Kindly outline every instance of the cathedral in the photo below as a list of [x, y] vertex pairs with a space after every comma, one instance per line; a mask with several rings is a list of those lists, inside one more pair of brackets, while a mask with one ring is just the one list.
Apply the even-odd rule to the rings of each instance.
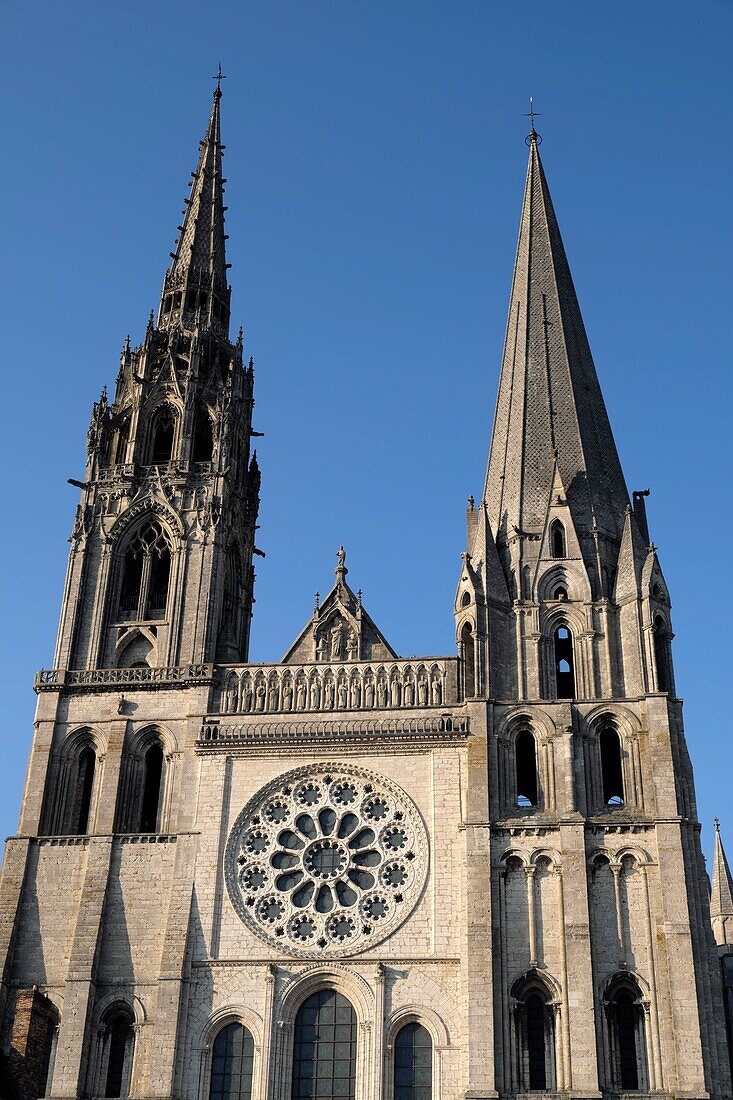
[[670, 596], [648, 525], [644, 490], [628, 494], [533, 129], [484, 492], [469, 501], [454, 602], [455, 654], [401, 659], [369, 611], [339, 547], [331, 586], [275, 665], [249, 659], [261, 473], [253, 443], [254, 371], [240, 335], [231, 341], [218, 83], [158, 309], [138, 346], [125, 342], [112, 397], [103, 389], [91, 415], [53, 665], [36, 676], [37, 712], [18, 829], [6, 843], [0, 888], [0, 1096], [12, 1100], [131, 1097], [146, 1100], [511, 1100], [529, 1093], [578, 1100], [634, 1096], [699, 1100], [731, 1097], [729, 1035], [733, 990], [733, 886], [718, 832], [709, 885], [673, 665]]

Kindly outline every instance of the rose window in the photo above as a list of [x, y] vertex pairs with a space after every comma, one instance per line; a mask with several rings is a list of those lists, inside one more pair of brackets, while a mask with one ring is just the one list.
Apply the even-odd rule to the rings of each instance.
[[410, 914], [417, 901], [427, 873], [427, 840], [422, 820], [407, 794], [385, 778], [355, 767], [329, 766], [299, 768], [266, 785], [250, 802], [238, 817], [226, 848], [226, 877], [230, 897], [241, 918], [256, 933], [287, 952], [330, 956], [362, 950], [381, 940]]

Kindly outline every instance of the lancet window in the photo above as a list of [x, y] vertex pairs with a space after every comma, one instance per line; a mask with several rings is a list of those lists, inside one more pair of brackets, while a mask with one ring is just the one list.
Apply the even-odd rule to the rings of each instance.
[[460, 636], [461, 646], [461, 653], [463, 676], [464, 698], [473, 698], [476, 694], [475, 671], [475, 644], [471, 622], [466, 622], [462, 628]]
[[556, 697], [560, 699], [570, 699], [575, 697], [574, 654], [572, 636], [567, 626], [561, 625], [554, 632], [554, 662]]
[[603, 804], [610, 806], [620, 806], [624, 804], [624, 785], [621, 744], [618, 732], [611, 726], [606, 726], [600, 730], [599, 741]]
[[231, 1022], [218, 1032], [213, 1045], [209, 1100], [250, 1100], [252, 1092], [254, 1050], [254, 1041], [251, 1032], [239, 1022]]
[[169, 772], [170, 756], [166, 757], [161, 735], [155, 727], [151, 727], [136, 737], [125, 752], [120, 787], [120, 798], [117, 831], [128, 833], [153, 833], [164, 831], [166, 827], [166, 792], [169, 788], [170, 776]]
[[610, 1078], [608, 1085], [614, 1092], [631, 1091], [644, 1091], [648, 1088], [647, 1079], [644, 1009], [639, 988], [630, 976], [622, 975], [612, 981], [604, 1003], [608, 1028], [608, 1055]]
[[210, 462], [213, 454], [213, 436], [211, 419], [205, 408], [200, 408], [197, 412], [194, 427], [191, 461], [196, 462]]
[[130, 1095], [130, 1091], [135, 1041], [134, 1016], [128, 1005], [116, 1005], [106, 1013], [102, 1033], [101, 1068], [102, 1095], [106, 1098], [125, 1098]]
[[670, 633], [663, 618], [660, 614], [654, 621], [652, 635], [657, 686], [657, 690], [661, 692], [668, 692], [672, 690]]
[[333, 990], [325, 989], [315, 993], [304, 1002], [296, 1016], [294, 1038], [291, 1100], [309, 1100], [316, 1097], [320, 1100], [354, 1100], [356, 1091], [357, 1020], [353, 1007], [345, 997]]
[[433, 1058], [432, 1041], [429, 1033], [423, 1025], [413, 1021], [403, 1026], [397, 1034], [394, 1044], [394, 1083], [393, 1100], [432, 1100]]
[[536, 1091], [553, 1091], [555, 1086], [555, 1018], [554, 1007], [545, 985], [537, 979], [532, 980], [531, 976], [519, 982], [519, 988], [515, 988], [516, 1003], [515, 1014], [519, 1080], [521, 1092]]
[[538, 786], [536, 744], [534, 734], [529, 730], [521, 730], [517, 735], [515, 743], [516, 804], [521, 807], [527, 807], [538, 806]]
[[561, 521], [556, 520], [552, 523], [550, 532], [551, 552], [553, 558], [566, 558], [566, 545], [565, 530]]
[[171, 567], [171, 549], [167, 535], [157, 520], [149, 520], [138, 529], [127, 545], [124, 555], [117, 616], [119, 621], [147, 621], [165, 618]]
[[176, 421], [172, 408], [166, 404], [159, 409], [154, 418], [151, 426], [148, 462], [152, 465], [164, 465], [171, 461], [173, 454]]

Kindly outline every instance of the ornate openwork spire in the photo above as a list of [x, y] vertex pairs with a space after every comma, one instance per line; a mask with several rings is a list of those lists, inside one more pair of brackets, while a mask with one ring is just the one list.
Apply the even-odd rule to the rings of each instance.
[[218, 76], [206, 136], [201, 143], [199, 161], [192, 178], [190, 198], [185, 200], [186, 207], [171, 265], [165, 279], [159, 319], [160, 327], [168, 327], [181, 323], [185, 329], [210, 325], [224, 335], [228, 334], [230, 293], [227, 283], [227, 268], [225, 246], [223, 193], [222, 150], [220, 126], [221, 80]]
[[620, 539], [628, 496], [539, 152], [540, 138], [533, 126], [528, 136], [529, 160], [485, 495], [498, 545], [511, 536], [514, 529], [536, 533], [542, 528], [557, 466], [561, 476], [576, 526], [587, 530], [595, 527]]

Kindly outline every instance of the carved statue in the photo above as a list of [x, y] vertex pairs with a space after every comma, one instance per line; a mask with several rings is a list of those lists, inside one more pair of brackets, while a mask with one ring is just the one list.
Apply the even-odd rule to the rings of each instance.
[[322, 635], [317, 639], [316, 656], [317, 661], [325, 661], [326, 657], [326, 639], [324, 635]]
[[360, 686], [358, 681], [355, 679], [351, 681], [350, 690], [350, 706], [353, 710], [359, 708], [360, 704]]
[[337, 695], [338, 703], [338, 708], [342, 710], [347, 708], [348, 704], [348, 693], [346, 684], [344, 681], [340, 681], [338, 687]]
[[400, 684], [396, 677], [391, 681], [390, 688], [390, 702], [391, 706], [396, 707], [400, 706], [401, 700], [401, 693]]
[[345, 564], [346, 551], [342, 545], [337, 552], [338, 569], [343, 569]]
[[423, 674], [418, 681], [418, 702], [420, 706], [427, 706], [428, 700], [428, 683], [426, 678]]
[[278, 710], [279, 696], [279, 691], [277, 682], [273, 681], [270, 685], [268, 693], [268, 709], [270, 712], [274, 712]]
[[432, 682], [432, 704], [436, 706], [440, 705], [442, 701], [442, 690], [440, 682], [436, 677]]
[[320, 703], [320, 688], [317, 680], [311, 680], [309, 695], [309, 704], [311, 710], [318, 710]]
[[352, 631], [348, 631], [346, 646], [347, 648], [347, 659], [351, 661], [357, 659], [358, 648], [356, 634]]
[[307, 696], [305, 684], [301, 681], [297, 684], [296, 695], [296, 710], [301, 711], [305, 710]]
[[285, 711], [292, 711], [293, 695], [293, 691], [292, 686], [289, 680], [286, 680], [283, 685], [282, 690], [282, 709]]
[[377, 705], [380, 707], [385, 707], [387, 702], [387, 691], [385, 681], [381, 677], [377, 684]]
[[260, 682], [257, 686], [255, 694], [255, 710], [258, 712], [263, 712], [265, 708], [266, 696], [266, 688], [264, 683]]
[[246, 712], [251, 712], [253, 703], [253, 692], [249, 680], [244, 687], [242, 695], [242, 710]]
[[334, 702], [334, 686], [332, 680], [328, 679], [325, 684], [324, 693], [324, 703], [325, 709], [332, 709]]
[[374, 706], [375, 696], [374, 683], [370, 678], [365, 685], [365, 707], [371, 710]]
[[342, 655], [343, 641], [343, 629], [340, 621], [336, 620], [333, 625], [330, 632], [330, 656], [331, 660], [340, 660]]
[[403, 702], [405, 706], [412, 706], [414, 698], [414, 689], [412, 679], [407, 679], [404, 685], [403, 694]]

